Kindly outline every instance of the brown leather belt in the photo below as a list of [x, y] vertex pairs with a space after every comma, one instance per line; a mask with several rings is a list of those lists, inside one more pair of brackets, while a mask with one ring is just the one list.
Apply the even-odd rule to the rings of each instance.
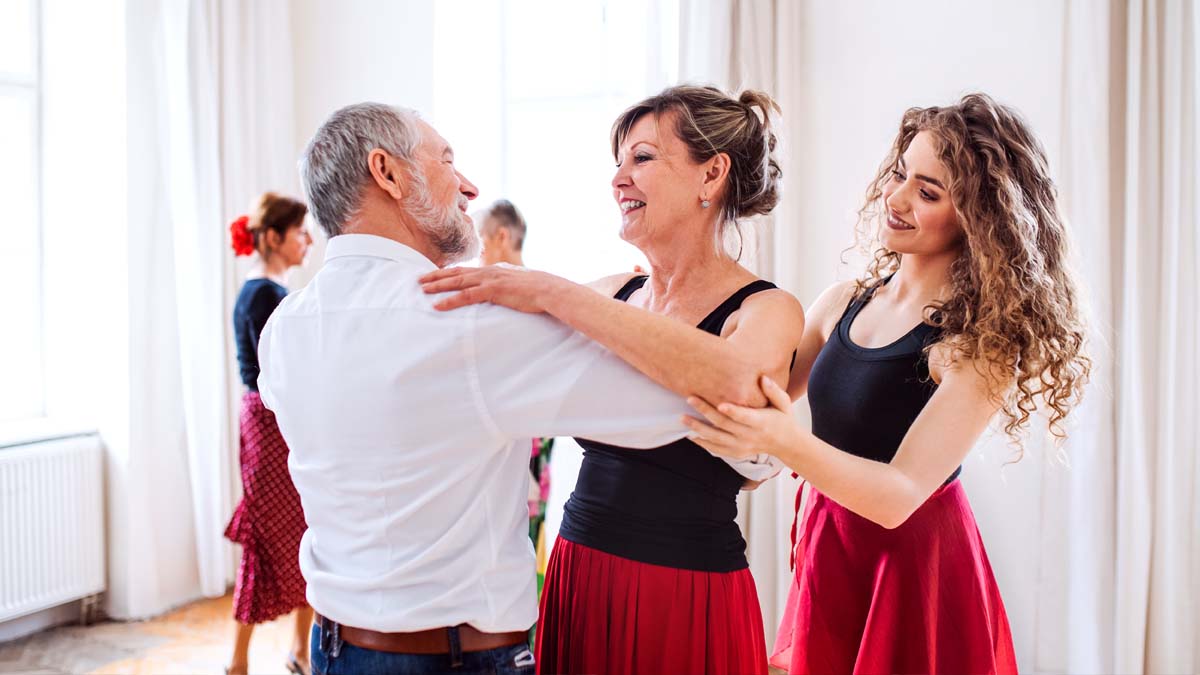
[[[361, 648], [390, 653], [419, 654], [447, 654], [451, 653], [449, 636], [450, 626], [409, 633], [388, 633], [338, 624], [339, 632], [342, 641]], [[488, 633], [479, 631], [466, 623], [457, 627], [461, 652], [475, 652], [528, 643], [527, 632]], [[327, 621], [314, 612], [314, 619], [318, 626]]]

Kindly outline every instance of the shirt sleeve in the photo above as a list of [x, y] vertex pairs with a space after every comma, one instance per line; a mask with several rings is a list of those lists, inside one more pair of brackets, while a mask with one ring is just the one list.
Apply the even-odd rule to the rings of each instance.
[[761, 453], [753, 458], [737, 460], [727, 457], [719, 457], [732, 468], [744, 477], [754, 481], [765, 481], [779, 474], [784, 465], [782, 461], [771, 455]]
[[547, 315], [524, 314], [491, 304], [467, 309], [476, 311], [468, 357], [487, 413], [501, 433], [512, 438], [539, 436], [576, 436], [629, 448], [653, 448], [678, 440], [688, 434], [681, 417], [693, 413], [682, 398], [638, 372], [602, 346]]

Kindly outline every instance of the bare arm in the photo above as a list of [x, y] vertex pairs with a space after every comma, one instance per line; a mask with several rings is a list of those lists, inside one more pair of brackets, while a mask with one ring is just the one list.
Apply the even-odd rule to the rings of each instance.
[[853, 293], [855, 284], [852, 280], [832, 285], [822, 292], [810, 307], [807, 313], [803, 334], [798, 347], [795, 364], [790, 374], [787, 391], [792, 400], [797, 400], [807, 393], [808, 379], [816, 359], [840, 318]]
[[756, 381], [763, 375], [785, 382], [794, 347], [803, 331], [804, 320], [802, 308], [792, 296], [782, 291], [765, 291], [750, 298], [743, 304], [736, 329], [723, 339], [675, 320], [602, 296], [584, 299], [577, 291], [554, 296], [546, 306], [549, 313], [605, 346], [648, 376], [684, 396], [697, 396], [757, 407], [767, 404]]
[[938, 488], [970, 452], [999, 406], [989, 394], [988, 384], [972, 363], [950, 365], [943, 370], [940, 386], [907, 433], [892, 461], [887, 464], [859, 457], [829, 445], [795, 423], [790, 414], [787, 393], [765, 380], [763, 384], [772, 406], [759, 410], [722, 404], [718, 410], [702, 401], [689, 401], [710, 421], [708, 425], [693, 419], [688, 423], [698, 444], [715, 453], [736, 458], [763, 451], [775, 455], [827, 496], [854, 512], [888, 529], [901, 525]]
[[793, 352], [803, 333], [804, 315], [798, 301], [782, 290], [765, 291], [748, 298], [740, 311], [735, 331], [721, 338], [666, 317], [631, 306], [588, 288], [542, 272], [491, 267], [442, 269], [421, 279], [427, 292], [461, 291], [436, 305], [440, 310], [489, 301], [522, 311], [548, 313], [600, 343], [645, 374], [678, 394], [762, 407], [767, 402], [757, 382], [763, 374], [784, 383]]

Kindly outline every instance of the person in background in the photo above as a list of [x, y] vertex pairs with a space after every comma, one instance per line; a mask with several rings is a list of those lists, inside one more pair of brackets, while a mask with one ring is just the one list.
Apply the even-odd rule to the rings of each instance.
[[504, 263], [520, 267], [524, 266], [522, 251], [527, 229], [525, 219], [513, 203], [504, 199], [495, 202], [480, 214], [478, 229], [483, 248], [480, 255], [480, 264], [487, 265]]
[[289, 452], [271, 411], [264, 407], [258, 391], [259, 365], [257, 351], [260, 335], [270, 315], [287, 294], [286, 277], [289, 268], [302, 264], [313, 240], [305, 226], [307, 208], [302, 202], [269, 192], [261, 195], [252, 214], [239, 217], [230, 226], [235, 255], [259, 255], [240, 291], [232, 316], [241, 379], [246, 387], [240, 414], [240, 459], [243, 494], [224, 535], [243, 548], [235, 583], [234, 614], [237, 624], [232, 658], [226, 672], [232, 675], [247, 674], [249, 645], [254, 626], [295, 610], [295, 631], [292, 647], [285, 664], [290, 673], [309, 674], [307, 639], [313, 613], [306, 603], [306, 586], [298, 565], [299, 543], [307, 525], [287, 465]]

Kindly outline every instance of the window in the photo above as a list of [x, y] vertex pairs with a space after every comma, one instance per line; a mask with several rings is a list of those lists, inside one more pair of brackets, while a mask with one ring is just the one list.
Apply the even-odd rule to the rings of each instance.
[[45, 412], [45, 366], [43, 344], [41, 202], [40, 198], [41, 144], [40, 124], [41, 80], [39, 30], [39, 3], [35, 0], [0, 0], [0, 170], [0, 281], [0, 422], [43, 416]]
[[644, 264], [640, 252], [618, 238], [620, 217], [609, 187], [615, 170], [609, 144], [610, 124], [623, 109], [674, 81], [677, 73], [678, 3], [670, 0], [500, 0], [461, 0], [438, 4], [435, 17], [434, 100], [433, 123], [455, 147], [460, 170], [480, 188], [479, 206], [500, 198], [508, 198], [524, 213], [529, 227], [523, 256], [527, 264], [583, 283]]

